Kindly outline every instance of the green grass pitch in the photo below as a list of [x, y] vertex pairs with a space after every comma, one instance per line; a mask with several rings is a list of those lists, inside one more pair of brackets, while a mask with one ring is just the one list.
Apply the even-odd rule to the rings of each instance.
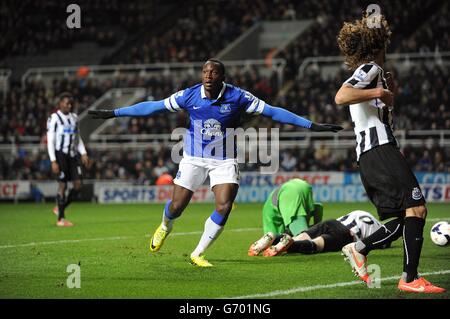
[[[261, 204], [241, 204], [232, 212], [225, 229], [221, 236], [207, 252], [207, 258], [216, 267], [205, 269], [189, 265], [188, 257], [200, 238], [205, 220], [213, 209], [213, 204], [191, 204], [176, 223], [174, 229], [160, 252], [151, 254], [148, 249], [150, 236], [161, 220], [163, 205], [100, 205], [88, 203], [75, 203], [67, 209], [67, 218], [77, 224], [72, 228], [61, 229], [54, 226], [55, 217], [51, 212], [52, 204], [0, 204], [0, 298], [183, 298], [229, 298], [234, 297], [295, 299], [300, 298], [450, 298], [450, 293], [430, 296], [400, 293], [396, 287], [402, 268], [402, 248], [401, 241], [394, 242], [392, 248], [372, 252], [368, 263], [380, 265], [382, 279], [381, 287], [369, 289], [357, 281], [339, 253], [332, 253], [312, 255], [287, 255], [271, 258], [246, 256], [250, 244], [261, 236]], [[429, 204], [429, 219], [425, 228], [425, 239], [420, 266], [420, 273], [432, 273], [425, 278], [450, 290], [450, 246], [438, 247], [431, 242], [429, 235], [430, 228], [437, 220], [450, 220], [450, 204]], [[374, 208], [369, 204], [329, 203], [324, 205], [325, 209], [324, 219], [335, 218], [355, 209], [363, 209], [374, 213]], [[65, 283], [70, 274], [66, 271], [68, 264], [79, 264], [81, 271], [81, 288], [69, 289]]]

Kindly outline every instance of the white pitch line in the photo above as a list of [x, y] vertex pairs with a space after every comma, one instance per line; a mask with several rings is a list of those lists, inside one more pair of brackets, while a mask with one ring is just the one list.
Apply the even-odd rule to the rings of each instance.
[[[41, 245], [67, 244], [93, 241], [121, 240], [140, 237], [138, 236], [113, 236], [115, 237], [91, 238], [84, 239], [66, 240], [51, 241], [37, 242], [33, 242], [21, 244], [11, 245], [4, 245], [0, 246], [0, 249], [14, 248], [23, 247], [27, 247]], [[174, 233], [170, 236], [176, 236], [195, 235], [202, 234], [204, 231], [195, 231], [193, 232], [184, 232]], [[239, 229], [232, 229], [226, 231], [228, 232], [238, 232], [262, 230], [259, 228], [241, 228]], [[145, 237], [150, 237], [152, 236], [147, 234]]]
[[133, 238], [129, 236], [118, 236], [114, 237], [94, 238], [71, 240], [47, 241], [43, 242], [33, 242], [21, 244], [13, 245], [6, 245], [0, 246], [0, 249], [11, 248], [21, 247], [25, 247], [41, 245], [66, 244], [64, 243], [75, 243], [91, 241], [96, 241], [117, 240], [121, 240], [131, 238]]
[[[331, 284], [324, 285], [320, 285], [301, 287], [297, 287], [285, 290], [276, 290], [271, 292], [258, 294], [248, 295], [229, 297], [222, 297], [217, 299], [246, 299], [263, 298], [279, 296], [316, 290], [321, 289], [330, 289], [340, 287], [359, 285], [363, 285], [363, 281], [352, 281], [350, 282], [343, 282]], [[450, 270], [442, 270], [434, 272], [420, 273], [421, 276], [441, 275], [450, 273]], [[393, 276], [389, 277], [381, 278], [380, 281], [385, 281], [398, 280], [400, 276]]]

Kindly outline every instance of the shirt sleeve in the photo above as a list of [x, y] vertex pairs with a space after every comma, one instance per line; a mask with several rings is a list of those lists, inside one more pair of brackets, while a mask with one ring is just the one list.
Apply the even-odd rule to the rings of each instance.
[[78, 152], [82, 155], [86, 155], [87, 153], [84, 143], [80, 135], [78, 135], [78, 143], [77, 148]]
[[274, 107], [266, 103], [263, 108], [262, 115], [267, 116], [278, 122], [285, 124], [289, 124], [310, 129], [312, 125], [312, 121], [297, 115], [287, 110], [278, 107]]
[[150, 101], [142, 102], [135, 104], [131, 106], [119, 108], [114, 110], [114, 115], [117, 117], [133, 117], [150, 116], [154, 114], [157, 114], [164, 111], [167, 112], [167, 109], [165, 105], [164, 100], [157, 101]]
[[50, 160], [51, 162], [56, 161], [55, 148], [55, 141], [57, 125], [56, 116], [51, 116], [48, 118], [47, 125], [47, 148]]
[[249, 92], [244, 90], [242, 90], [242, 94], [240, 98], [240, 105], [245, 108], [246, 113], [251, 114], [262, 114], [264, 110], [266, 103], [253, 95]]
[[164, 106], [171, 112], [177, 112], [180, 110], [185, 108], [186, 100], [187, 90], [180, 90], [164, 100]]
[[372, 64], [364, 64], [356, 69], [352, 76], [343, 83], [350, 84], [353, 88], [364, 89], [368, 89], [375, 88], [377, 85], [379, 70], [377, 66]]

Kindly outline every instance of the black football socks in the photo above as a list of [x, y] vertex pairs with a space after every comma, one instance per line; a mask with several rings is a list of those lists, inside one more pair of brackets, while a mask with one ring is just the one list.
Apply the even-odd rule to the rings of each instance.
[[65, 200], [65, 196], [62, 196], [59, 194], [58, 193], [56, 197], [58, 209], [58, 220], [60, 220], [64, 218]]
[[420, 256], [423, 243], [423, 229], [426, 221], [422, 218], [416, 217], [406, 217], [404, 220], [403, 241], [404, 247], [404, 265], [403, 269], [404, 273], [404, 279], [406, 282], [410, 282], [416, 279], [418, 275], [418, 268]]
[[315, 243], [311, 240], [301, 240], [299, 241], [294, 241], [292, 245], [289, 247], [287, 251], [293, 253], [313, 254], [317, 252], [317, 247]]
[[362, 254], [366, 256], [371, 250], [383, 248], [387, 244], [392, 242], [396, 240], [402, 236], [404, 219], [403, 217], [399, 217], [388, 222], [383, 225], [385, 227], [382, 227], [368, 237], [362, 240], [357, 241], [355, 245], [355, 249]]

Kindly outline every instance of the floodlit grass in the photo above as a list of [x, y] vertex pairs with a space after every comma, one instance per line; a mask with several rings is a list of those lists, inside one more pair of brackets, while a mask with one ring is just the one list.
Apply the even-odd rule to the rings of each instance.
[[[261, 222], [261, 204], [239, 204], [230, 217], [222, 235], [207, 252], [207, 259], [216, 266], [208, 269], [197, 268], [189, 264], [189, 255], [198, 243], [205, 220], [213, 210], [213, 204], [191, 204], [177, 222], [173, 230], [160, 252], [151, 254], [148, 249], [150, 236], [161, 221], [163, 205], [101, 205], [86, 203], [75, 203], [67, 209], [67, 218], [76, 224], [74, 228], [55, 228], [55, 217], [51, 211], [52, 205], [18, 204], [0, 204], [0, 298], [206, 298], [225, 298], [246, 296], [256, 298], [450, 298], [450, 293], [432, 296], [400, 293], [396, 288], [398, 279], [382, 281], [380, 289], [369, 289], [357, 281], [339, 253], [316, 254], [311, 256], [295, 254], [271, 258], [246, 256], [250, 244], [262, 235]], [[429, 237], [430, 228], [436, 221], [450, 219], [450, 204], [429, 204], [429, 220], [425, 228], [425, 239], [420, 266], [421, 273], [448, 272], [443, 274], [430, 274], [427, 279], [450, 290], [450, 246], [440, 247], [433, 244]], [[382, 278], [401, 275], [403, 253], [401, 241], [396, 241], [390, 249], [375, 251], [370, 254], [369, 263], [379, 264]], [[375, 213], [373, 206], [369, 204], [325, 203], [324, 219], [335, 218], [356, 209], [362, 209]], [[69, 275], [66, 271], [68, 264], [79, 264], [81, 272], [81, 289], [68, 289], [66, 282]]]

